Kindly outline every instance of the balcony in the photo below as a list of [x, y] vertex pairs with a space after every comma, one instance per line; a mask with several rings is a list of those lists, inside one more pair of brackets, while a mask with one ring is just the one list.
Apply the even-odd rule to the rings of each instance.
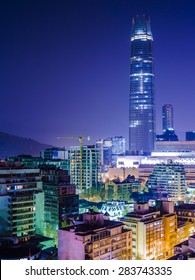
[[17, 216], [21, 216], [29, 214], [35, 215], [33, 214], [36, 212], [32, 211], [26, 211], [24, 212], [20, 212], [12, 213], [12, 217]]
[[[26, 223], [15, 225], [12, 226], [13, 229], [15, 229], [28, 226], [34, 226], [35, 224], [35, 222], [31, 223]], [[24, 230], [26, 230], [25, 228]]]
[[35, 207], [34, 206], [34, 204], [30, 204], [25, 206], [24, 205], [20, 205], [12, 206], [12, 210], [14, 211], [15, 210], [26, 209]]
[[29, 203], [34, 203], [34, 199], [31, 199], [27, 200], [20, 200], [16, 201], [18, 200], [12, 201], [12, 205], [16, 204]]
[[31, 215], [31, 217], [24, 218], [20, 218], [18, 219], [17, 217], [13, 217], [12, 219], [12, 223], [24, 221], [35, 220], [35, 216], [33, 215]]

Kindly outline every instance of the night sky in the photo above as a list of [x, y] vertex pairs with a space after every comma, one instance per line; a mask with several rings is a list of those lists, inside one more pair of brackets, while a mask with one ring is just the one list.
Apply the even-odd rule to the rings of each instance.
[[[11, 1], [5, 0], [0, 3], [0, 90], [1, 97], [0, 108], [0, 131], [24, 137], [32, 138], [43, 143], [60, 146], [69, 145], [68, 141], [57, 140], [57, 136], [91, 136], [91, 143], [95, 143], [96, 139], [117, 136], [124, 136], [128, 145], [128, 114], [130, 41], [132, 17], [138, 14], [145, 14], [150, 16], [154, 41], [156, 116], [158, 134], [162, 133], [162, 106], [167, 103], [172, 104], [174, 109], [174, 129], [180, 140], [184, 140], [186, 131], [195, 130], [194, 114], [195, 102], [195, 2], [191, 0], [65, 0], [38, 0]], [[77, 145], [78, 141], [73, 142]]]

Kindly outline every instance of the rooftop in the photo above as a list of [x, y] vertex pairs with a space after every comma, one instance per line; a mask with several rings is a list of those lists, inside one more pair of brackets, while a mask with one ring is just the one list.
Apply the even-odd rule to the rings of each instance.
[[181, 204], [177, 206], [175, 206], [175, 210], [195, 210], [195, 204]]
[[0, 246], [0, 259], [8, 260], [21, 259], [26, 259], [30, 258], [35, 255], [40, 253], [40, 249], [41, 250], [38, 246], [26, 246], [19, 244], [20, 245]]
[[59, 229], [65, 231], [75, 232], [75, 234], [84, 236], [85, 235], [92, 234], [96, 234], [101, 231], [104, 230], [108, 230], [113, 228], [120, 227], [124, 224], [121, 222], [114, 221], [104, 220], [104, 224], [102, 225], [98, 223], [90, 224], [81, 224], [68, 227]]

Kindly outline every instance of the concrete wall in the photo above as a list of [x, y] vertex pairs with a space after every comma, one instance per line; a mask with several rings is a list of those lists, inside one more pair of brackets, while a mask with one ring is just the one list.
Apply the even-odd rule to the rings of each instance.
[[58, 260], [85, 260], [84, 246], [83, 241], [83, 237], [75, 235], [75, 233], [74, 231], [60, 230], [58, 232]]

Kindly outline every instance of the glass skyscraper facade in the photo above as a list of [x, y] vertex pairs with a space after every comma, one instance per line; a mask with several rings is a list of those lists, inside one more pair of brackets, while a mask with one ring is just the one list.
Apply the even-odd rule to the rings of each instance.
[[131, 154], [149, 154], [153, 151], [154, 147], [155, 135], [155, 109], [154, 90], [153, 55], [153, 51], [152, 47], [153, 37], [151, 31], [150, 23], [150, 19], [143, 15], [139, 15], [132, 19], [131, 46], [130, 75], [130, 85], [129, 108], [129, 149]]

